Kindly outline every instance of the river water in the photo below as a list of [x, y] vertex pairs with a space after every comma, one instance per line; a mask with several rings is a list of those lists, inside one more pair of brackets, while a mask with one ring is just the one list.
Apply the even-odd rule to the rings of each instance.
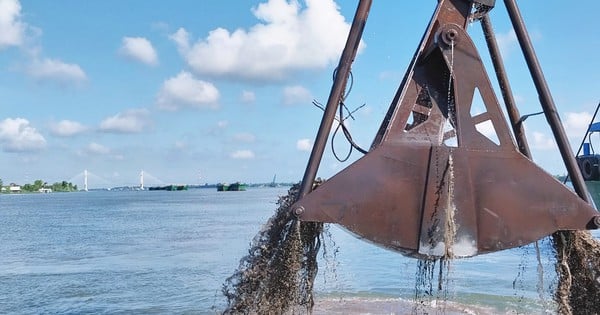
[[[225, 301], [220, 291], [224, 281], [237, 268], [240, 258], [246, 254], [253, 237], [274, 212], [278, 196], [287, 194], [287, 187], [275, 188], [251, 188], [244, 192], [217, 192], [212, 189], [193, 189], [186, 191], [101, 191], [70, 193], [0, 195], [0, 314], [214, 314], [223, 309]], [[394, 314], [417, 313], [442, 314], [525, 314], [553, 313], [552, 291], [556, 283], [552, 250], [548, 239], [539, 242], [541, 256], [539, 266], [534, 245], [450, 262], [443, 290], [429, 293], [417, 287], [417, 262], [358, 239], [331, 224], [319, 261], [319, 272], [316, 282], [316, 314]]]

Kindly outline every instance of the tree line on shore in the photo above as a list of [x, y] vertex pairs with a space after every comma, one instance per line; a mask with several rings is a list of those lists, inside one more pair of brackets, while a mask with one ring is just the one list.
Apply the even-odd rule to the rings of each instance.
[[[60, 182], [56, 182], [52, 184], [48, 184], [47, 182], [38, 179], [31, 183], [25, 184], [20, 186], [19, 184], [21, 192], [38, 192], [42, 189], [50, 189], [54, 192], [70, 192], [78, 190], [77, 185], [74, 185], [70, 182], [64, 181]], [[0, 178], [0, 187], [4, 188], [5, 187], [3, 182]], [[2, 192], [9, 192], [9, 189], [2, 189]], [[13, 186], [14, 184], [9, 185]]]

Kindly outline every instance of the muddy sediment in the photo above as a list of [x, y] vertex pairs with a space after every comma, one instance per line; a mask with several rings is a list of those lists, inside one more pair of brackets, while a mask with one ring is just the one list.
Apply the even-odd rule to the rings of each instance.
[[598, 314], [600, 311], [600, 242], [593, 237], [589, 231], [560, 231], [553, 234], [553, 243], [557, 258], [556, 269], [558, 277], [558, 283], [555, 294], [555, 299], [558, 305], [558, 314]]
[[241, 259], [239, 267], [224, 283], [222, 291], [227, 299], [227, 306], [223, 314], [282, 314], [287, 312], [296, 313], [310, 313], [314, 305], [313, 288], [314, 279], [317, 273], [317, 256], [321, 242], [320, 236], [323, 229], [323, 223], [299, 222], [289, 209], [297, 198], [299, 185], [294, 185], [285, 196], [280, 197], [276, 213], [272, 216], [255, 237], [247, 255]]

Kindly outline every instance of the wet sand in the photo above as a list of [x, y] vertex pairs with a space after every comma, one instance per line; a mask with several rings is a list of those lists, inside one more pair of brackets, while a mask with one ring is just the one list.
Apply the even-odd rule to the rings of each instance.
[[412, 301], [402, 299], [380, 298], [345, 298], [341, 299], [337, 298], [319, 299], [318, 296], [315, 300], [315, 306], [313, 310], [313, 315], [338, 314], [367, 314], [371, 315], [410, 314], [444, 314], [448, 315], [469, 314], [486, 315], [501, 314], [499, 311], [489, 308], [462, 305], [454, 302], [446, 301], [438, 303], [435, 301], [424, 303], [416, 303]]

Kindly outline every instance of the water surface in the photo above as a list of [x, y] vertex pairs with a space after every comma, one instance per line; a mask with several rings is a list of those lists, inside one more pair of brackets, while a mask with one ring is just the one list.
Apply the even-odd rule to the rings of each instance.
[[[225, 301], [220, 292], [223, 282], [237, 268], [240, 258], [246, 254], [253, 237], [276, 209], [277, 196], [287, 194], [287, 188], [252, 188], [244, 192], [217, 192], [211, 189], [194, 189], [186, 191], [102, 191], [71, 193], [0, 195], [0, 314], [80, 313], [199, 314], [214, 314], [223, 309]], [[452, 262], [442, 291], [434, 290], [429, 297], [416, 283], [417, 270], [416, 261], [357, 239], [335, 226], [329, 226], [330, 234], [319, 257], [319, 273], [316, 282], [317, 314], [387, 314], [422, 313], [457, 314], [472, 313], [485, 314], [528, 313], [539, 314], [552, 309], [551, 294], [555, 281], [552, 250], [548, 239], [540, 242], [543, 277], [539, 272], [534, 245]], [[436, 305], [433, 312], [427, 305]]]

